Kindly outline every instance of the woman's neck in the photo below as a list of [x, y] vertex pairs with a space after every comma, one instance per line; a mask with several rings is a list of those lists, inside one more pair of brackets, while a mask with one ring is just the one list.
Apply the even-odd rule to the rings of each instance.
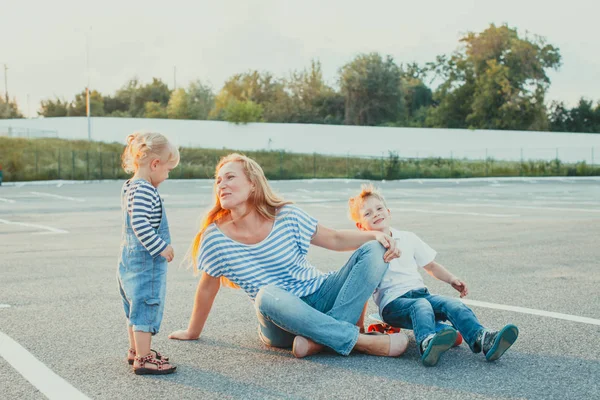
[[253, 207], [249, 206], [243, 206], [231, 210], [230, 216], [231, 222], [236, 228], [241, 229], [247, 228], [250, 229], [262, 220], [261, 216], [259, 215]]

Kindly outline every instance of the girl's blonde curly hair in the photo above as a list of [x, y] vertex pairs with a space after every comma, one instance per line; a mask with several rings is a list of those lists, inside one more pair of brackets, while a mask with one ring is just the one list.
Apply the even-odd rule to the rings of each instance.
[[139, 168], [143, 164], [153, 156], [159, 157], [162, 162], [178, 164], [180, 157], [179, 150], [163, 135], [159, 133], [143, 132], [137, 132], [127, 136], [127, 145], [121, 157], [123, 170], [128, 173], [135, 173]]

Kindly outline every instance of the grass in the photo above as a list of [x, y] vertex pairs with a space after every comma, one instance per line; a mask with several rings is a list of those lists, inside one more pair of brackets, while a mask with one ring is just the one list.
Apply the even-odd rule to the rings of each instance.
[[[402, 159], [392, 152], [386, 157], [335, 156], [318, 154], [303, 154], [274, 151], [252, 151], [243, 153], [258, 161], [269, 179], [340, 178], [371, 179], [376, 180], [385, 179], [389, 180], [415, 178], [453, 178], [531, 176], [600, 176], [600, 166], [590, 166], [585, 163], [565, 164], [557, 160], [550, 161], [530, 160], [522, 162], [501, 161], [492, 159], [477, 160], [433, 158], [419, 159]], [[5, 182], [59, 179], [77, 180], [102, 179], [124, 179], [128, 177], [120, 165], [120, 157], [125, 145], [118, 143], [107, 143], [49, 138], [32, 139], [0, 137], [0, 163]], [[172, 179], [213, 178], [215, 167], [221, 157], [235, 150], [225, 149], [181, 148], [181, 164], [171, 174]]]

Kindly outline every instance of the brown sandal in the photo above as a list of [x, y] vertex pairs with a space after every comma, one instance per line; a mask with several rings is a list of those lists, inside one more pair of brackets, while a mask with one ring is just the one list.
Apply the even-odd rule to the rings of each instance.
[[[163, 360], [167, 362], [169, 361], [169, 357], [163, 355], [157, 351], [153, 349], [151, 349], [151, 353], [154, 357], [155, 358], [159, 360]], [[128, 351], [128, 356], [127, 358], [129, 365], [133, 365], [136, 354], [136, 352], [134, 349], [130, 348]], [[129, 356], [133, 356], [133, 358], [129, 358]]]
[[[176, 367], [163, 360], [159, 360], [155, 358], [152, 353], [151, 353], [143, 357], [136, 356], [135, 359], [142, 367], [137, 368], [134, 366], [133, 370], [136, 375], [159, 375], [170, 374], [176, 371]], [[148, 363], [156, 365], [156, 369], [152, 368], [145, 368], [145, 365]], [[169, 364], [169, 367], [165, 366]]]

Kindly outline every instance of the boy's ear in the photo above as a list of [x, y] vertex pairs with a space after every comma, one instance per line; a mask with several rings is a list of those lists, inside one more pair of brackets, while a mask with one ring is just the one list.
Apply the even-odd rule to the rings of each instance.
[[361, 223], [359, 222], [357, 222], [355, 223], [357, 228], [360, 230], [364, 230]]
[[160, 162], [160, 160], [158, 159], [154, 159], [153, 161], [152, 159], [151, 165], [150, 163], [152, 170], [153, 170], [157, 168]]

